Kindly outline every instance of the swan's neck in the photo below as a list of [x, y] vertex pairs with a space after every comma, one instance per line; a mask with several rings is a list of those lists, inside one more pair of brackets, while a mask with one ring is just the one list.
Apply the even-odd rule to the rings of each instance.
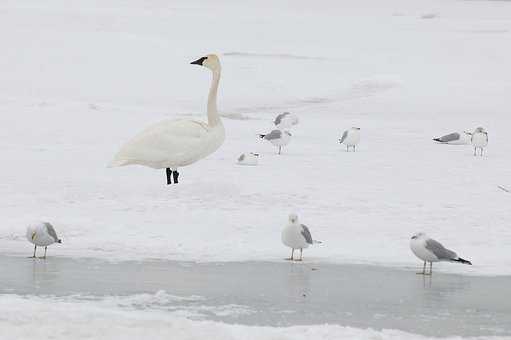
[[220, 70], [216, 70], [212, 71], [212, 75], [213, 73], [211, 87], [209, 92], [207, 108], [208, 122], [208, 126], [215, 126], [220, 123], [220, 118], [217, 109], [217, 95], [220, 77]]

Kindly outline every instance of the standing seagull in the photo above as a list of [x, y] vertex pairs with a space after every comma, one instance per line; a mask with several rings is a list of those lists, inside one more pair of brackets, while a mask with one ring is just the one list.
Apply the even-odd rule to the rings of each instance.
[[342, 135], [341, 139], [339, 139], [340, 144], [345, 144], [346, 146], [347, 152], [349, 152], [349, 146], [353, 147], [353, 151], [354, 151], [360, 140], [360, 128], [356, 127], [352, 127], [351, 129], [344, 131], [343, 135]]
[[277, 116], [274, 121], [274, 125], [279, 129], [288, 129], [292, 127], [293, 126], [298, 124], [299, 120], [297, 116], [288, 112], [284, 112], [284, 113], [277, 115]]
[[44, 256], [41, 258], [46, 259], [47, 246], [48, 246], [54, 243], [62, 243], [62, 239], [59, 239], [54, 228], [50, 223], [46, 222], [39, 222], [28, 226], [26, 232], [26, 237], [28, 241], [34, 244], [34, 252], [32, 258], [36, 258], [36, 250], [37, 246], [45, 247]]
[[472, 134], [471, 142], [474, 147], [474, 156], [478, 155], [477, 154], [477, 149], [481, 150], [480, 151], [480, 154], [482, 157], [483, 153], [483, 148], [487, 146], [488, 144], [488, 134], [485, 130], [485, 129], [481, 127], [477, 127]]
[[225, 131], [217, 110], [217, 94], [221, 72], [221, 66], [218, 56], [210, 54], [190, 63], [208, 68], [212, 73], [212, 80], [207, 103], [207, 123], [200, 121], [185, 119], [168, 120], [153, 125], [144, 130], [123, 146], [110, 164], [110, 167], [122, 166], [136, 164], [150, 167], [156, 169], [166, 169], [167, 185], [178, 182], [179, 173], [178, 168], [192, 164], [216, 151], [223, 144], [225, 137]]
[[[450, 262], [458, 262], [464, 264], [473, 265], [470, 261], [458, 257], [455, 252], [445, 248], [442, 244], [430, 238], [425, 233], [418, 233], [411, 237], [410, 246], [413, 253], [420, 259], [424, 261], [423, 271], [416, 274], [428, 275], [432, 274], [432, 263], [435, 262], [445, 261]], [[426, 263], [430, 262], [430, 267], [429, 274], [426, 271]]]
[[294, 249], [300, 249], [300, 257], [297, 261], [302, 261], [302, 253], [303, 249], [314, 243], [322, 243], [319, 241], [313, 240], [311, 234], [309, 230], [306, 225], [298, 223], [298, 218], [296, 214], [290, 214], [289, 217], [289, 223], [282, 231], [281, 237], [283, 244], [292, 249], [291, 257], [286, 260], [294, 260]]
[[437, 142], [442, 144], [463, 145], [470, 144], [471, 136], [472, 134], [468, 132], [462, 131], [464, 132], [456, 132], [445, 135], [441, 137], [435, 138], [432, 139]]
[[278, 153], [280, 156], [281, 152], [282, 146], [286, 146], [290, 141], [291, 137], [291, 133], [287, 131], [283, 131], [275, 129], [270, 132], [271, 133], [265, 134], [260, 134], [259, 137], [268, 141], [272, 143], [273, 145], [278, 147]]

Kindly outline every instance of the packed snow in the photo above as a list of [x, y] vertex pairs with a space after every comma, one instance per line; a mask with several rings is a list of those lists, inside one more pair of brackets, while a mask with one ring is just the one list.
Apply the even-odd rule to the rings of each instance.
[[[2, 159], [0, 190], [0, 253], [31, 256], [32, 246], [24, 237], [25, 227], [34, 220], [47, 220], [55, 226], [63, 243], [51, 246], [50, 256], [91, 257], [113, 260], [150, 258], [199, 261], [282, 260], [289, 252], [279, 241], [289, 213], [296, 212], [324, 243], [308, 251], [306, 260], [408, 267], [421, 265], [408, 247], [410, 237], [421, 230], [474, 263], [473, 267], [447, 263], [437, 265], [435, 270], [482, 275], [511, 275], [511, 257], [503, 256], [511, 244], [511, 195], [498, 187], [510, 188], [509, 95], [511, 89], [510, 2], [498, 1], [411, 0], [303, 1], [282, 0], [264, 4], [259, 1], [92, 1], [85, 4], [53, 0], [4, 3], [0, 16], [2, 51], [0, 62], [0, 148]], [[223, 68], [218, 102], [226, 130], [226, 141], [219, 151], [190, 167], [181, 168], [180, 185], [165, 186], [165, 172], [137, 166], [111, 169], [105, 167], [122, 144], [150, 124], [166, 119], [191, 117], [204, 120], [210, 73], [188, 63], [208, 53], [219, 54]], [[279, 157], [274, 147], [256, 137], [272, 129], [274, 116], [287, 110], [298, 116], [301, 123], [292, 127], [293, 140]], [[471, 146], [438, 145], [430, 139], [454, 131], [471, 130], [482, 125], [489, 133], [489, 143], [483, 157], [474, 157]], [[253, 336], [243, 327], [165, 319], [160, 315], [143, 316], [154, 319], [154, 336], [162, 336], [157, 330], [170, 324], [178, 332], [217, 329], [219, 334]], [[317, 338], [355, 333], [389, 340], [404, 337], [398, 333], [356, 333], [362, 331], [332, 326], [323, 330], [311, 328]], [[342, 132], [355, 125], [364, 133], [356, 153], [347, 153], [337, 141]], [[239, 167], [233, 162], [243, 151], [260, 153], [258, 167]], [[64, 333], [76, 314], [68, 315], [61, 302], [50, 308], [64, 319], [58, 325]], [[8, 318], [36, 324], [46, 319], [44, 313], [33, 320], [26, 314], [9, 313]], [[106, 333], [116, 330], [85, 312], [77, 317], [92, 321]], [[277, 337], [284, 331], [260, 328], [260, 333]], [[290, 334], [304, 336], [310, 331], [300, 327], [289, 329]], [[127, 331], [136, 316], [119, 325]], [[49, 308], [45, 301], [34, 302], [35, 308]], [[57, 326], [49, 324], [41, 332], [53, 332]], [[84, 322], [82, 337], [93, 327]], [[104, 311], [114, 318], [124, 313]]]
[[[161, 339], [197, 339], [202, 338], [228, 340], [277, 339], [281, 340], [322, 339], [391, 340], [421, 340], [434, 339], [457, 340], [462, 337], [434, 338], [393, 330], [382, 330], [362, 329], [332, 325], [299, 326], [287, 327], [265, 327], [234, 325], [217, 322], [197, 320], [172, 315], [160, 310], [147, 310], [125, 306], [133, 300], [138, 301], [142, 297], [108, 298], [98, 301], [85, 300], [80, 298], [24, 297], [16, 295], [7, 295], [2, 297], [2, 309], [10, 310], [0, 318], [1, 339], [4, 335], [11, 339], [68, 339], [72, 335], [72, 339], [117, 339], [121, 336], [124, 340], [147, 338], [156, 340]], [[475, 337], [462, 339], [500, 339], [504, 340], [504, 337]]]

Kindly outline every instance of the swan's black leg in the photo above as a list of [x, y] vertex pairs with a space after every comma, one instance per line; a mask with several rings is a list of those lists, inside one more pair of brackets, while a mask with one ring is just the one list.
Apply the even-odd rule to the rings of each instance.
[[176, 170], [173, 171], [173, 175], [174, 183], [177, 184], [178, 182], [179, 172]]
[[172, 184], [171, 177], [172, 179], [172, 170], [170, 168], [166, 168], [167, 184], [168, 185]]

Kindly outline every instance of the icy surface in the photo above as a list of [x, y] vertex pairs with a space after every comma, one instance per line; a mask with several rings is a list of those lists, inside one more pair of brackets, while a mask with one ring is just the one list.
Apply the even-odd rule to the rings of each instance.
[[[54, 225], [64, 244], [48, 248], [49, 256], [93, 257], [117, 260], [150, 258], [201, 261], [281, 260], [289, 251], [280, 244], [280, 232], [290, 212], [297, 212], [315, 238], [325, 243], [305, 251], [305, 261], [367, 263], [391, 266], [410, 266], [419, 263], [407, 247], [410, 235], [421, 230], [474, 263], [472, 267], [453, 264], [438, 264], [437, 270], [482, 275], [511, 275], [511, 257], [505, 255], [511, 241], [511, 195], [496, 186], [510, 188], [511, 146], [507, 137], [511, 120], [509, 109], [511, 44], [511, 1], [394, 0], [326, 1], [314, 5], [309, 1], [244, 2], [226, 1], [94, 1], [83, 4], [62, 0], [6, 2], [0, 12], [0, 38], [3, 52], [0, 61], [0, 175], [0, 253], [31, 255], [32, 247], [23, 237], [25, 225], [34, 220], [46, 219]], [[210, 74], [189, 62], [211, 51], [219, 54], [224, 67], [218, 108], [225, 114], [226, 142], [218, 152], [193, 166], [181, 169], [180, 185], [166, 187], [164, 172], [141, 167], [105, 168], [122, 143], [150, 124], [166, 118], [193, 117], [203, 120]], [[290, 111], [300, 116], [300, 124], [293, 129], [293, 140], [279, 157], [272, 146], [257, 139], [255, 134], [268, 131], [277, 112]], [[430, 138], [483, 125], [489, 132], [489, 145], [484, 157], [474, 158], [470, 146], [436, 145]], [[346, 153], [337, 142], [341, 132], [350, 126], [361, 126], [361, 142], [356, 153]], [[258, 167], [236, 167], [236, 157], [247, 150], [261, 153]], [[223, 325], [199, 324], [197, 333], [209, 326], [228, 332]], [[331, 332], [358, 332], [334, 327]]]
[[486, 335], [511, 336], [511, 301], [502, 297], [509, 295], [510, 277], [469, 277], [464, 275], [436, 273], [432, 276], [414, 275], [417, 268], [397, 269], [380, 266], [270, 262], [244, 262], [198, 263], [163, 261], [125, 261], [113, 263], [97, 259], [53, 258], [46, 261], [14, 257], [0, 256], [0, 307], [3, 294], [25, 295], [29, 298], [54, 296], [55, 300], [65, 302], [99, 301], [102, 305], [113, 306], [128, 310], [151, 310], [167, 312], [171, 316], [187, 317], [196, 320], [207, 320], [255, 326], [287, 326], [329, 324], [375, 330], [394, 329], [427, 336], [481, 336]]
[[[84, 339], [138, 339], [145, 338], [158, 340], [179, 339], [194, 339], [205, 338], [215, 340], [277, 339], [281, 340], [320, 339], [399, 340], [404, 339], [415, 340], [438, 339], [392, 330], [377, 331], [370, 329], [362, 329], [329, 325], [282, 327], [256, 327], [227, 324], [209, 321], [194, 321], [186, 318], [171, 316], [162, 311], [128, 310], [121, 308], [108, 299], [101, 301], [68, 300], [33, 297], [29, 299], [16, 295], [5, 295], [0, 297], [1, 306], [0, 311], [9, 309], [9, 313], [4, 313], [0, 319], [1, 337], [21, 340], [38, 338], [49, 339]], [[503, 337], [475, 337], [463, 339], [506, 339]], [[461, 337], [443, 338], [453, 340]], [[131, 296], [124, 299], [129, 301]]]

